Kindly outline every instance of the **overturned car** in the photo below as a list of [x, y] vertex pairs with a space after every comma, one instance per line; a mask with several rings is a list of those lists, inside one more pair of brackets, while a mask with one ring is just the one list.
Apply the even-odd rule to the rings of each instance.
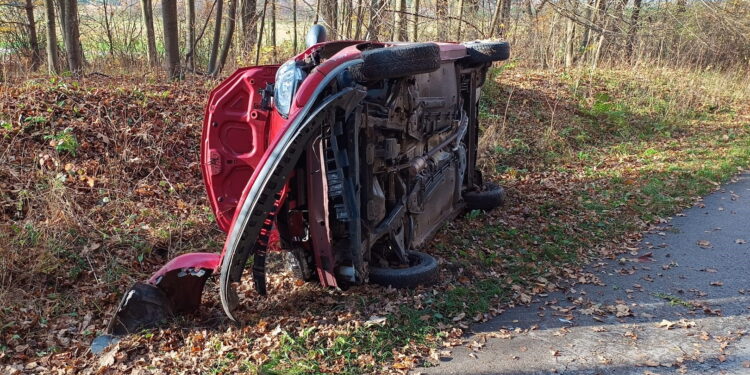
[[218, 272], [221, 304], [227, 316], [234, 321], [240, 301], [235, 290], [250, 263], [254, 287], [260, 295], [266, 294], [266, 254], [271, 248], [285, 251], [299, 278], [335, 288], [370, 282], [397, 287], [410, 287], [436, 281], [438, 274], [437, 260], [419, 250], [445, 222], [467, 209], [491, 209], [502, 204], [503, 190], [496, 185], [484, 182], [476, 167], [478, 128], [478, 97], [490, 64], [510, 57], [507, 42], [435, 43], [391, 43], [356, 41], [324, 41], [324, 33], [315, 27], [308, 36], [308, 49], [283, 64], [241, 68], [212, 91], [206, 110], [201, 143], [201, 164], [207, 194], [217, 222], [227, 236], [222, 253], [194, 253], [177, 256], [152, 275], [148, 282], [138, 283], [125, 293], [106, 331], [117, 336], [150, 327], [174, 315], [197, 310], [206, 280]]

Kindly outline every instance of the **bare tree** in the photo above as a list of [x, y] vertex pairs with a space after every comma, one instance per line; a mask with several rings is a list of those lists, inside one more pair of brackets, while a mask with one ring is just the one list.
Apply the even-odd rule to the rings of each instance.
[[196, 41], [195, 30], [195, 0], [185, 0], [186, 10], [186, 21], [187, 25], [186, 40], [186, 48], [188, 52], [186, 56], [186, 62], [187, 68], [194, 72], [195, 68], [194, 60], [194, 46]]
[[264, 0], [262, 12], [261, 17], [261, 21], [259, 30], [260, 30], [259, 34], [256, 48], [255, 65], [258, 65], [259, 61], [260, 51], [263, 39], [263, 35], [265, 23], [266, 13], [267, 8], [269, 0]]
[[574, 45], [575, 25], [572, 18], [567, 18], [566, 25], [566, 30], [565, 53], [565, 67], [568, 68], [572, 67], [573, 63], [574, 53], [573, 55]]
[[83, 60], [83, 54], [80, 41], [78, 13], [77, 0], [61, 0], [62, 9], [63, 31], [69, 70], [75, 76], [82, 74]]
[[156, 53], [156, 37], [154, 33], [154, 18], [153, 3], [149, 0], [141, 0], [141, 14], [143, 18], [143, 27], [146, 31], [146, 47], [148, 54], [148, 63], [152, 66], [159, 66], [159, 58]]
[[448, 38], [448, 27], [447, 23], [448, 15], [448, 0], [436, 0], [436, 4], [437, 30], [437, 37], [438, 41], [446, 41]]
[[364, 9], [363, 4], [363, 0], [357, 0], [357, 11], [356, 16], [357, 20], [354, 33], [354, 39], [356, 40], [360, 39], [362, 29], [363, 21], [363, 15]]
[[337, 0], [318, 0], [320, 4], [321, 14], [324, 24], [327, 26], [328, 36], [331, 39], [336, 39], [338, 27], [338, 5]]
[[232, 40], [234, 32], [235, 26], [235, 17], [237, 5], [237, 0], [230, 0], [229, 4], [229, 8], [227, 14], [225, 32], [224, 38], [219, 58], [219, 62], [214, 71], [209, 73], [213, 76], [217, 76], [223, 68], [225, 64], [228, 54], [230, 48], [232, 44]]
[[385, 6], [385, 0], [371, 0], [370, 7], [370, 14], [367, 39], [375, 40], [375, 41], [379, 40], [381, 28], [382, 20], [382, 13]]
[[297, 25], [297, 1], [295, 0], [290, 0], [292, 1], [292, 5], [293, 27], [293, 53], [296, 54], [298, 50], [298, 35], [297, 30], [298, 32]]
[[259, 14], [256, 9], [257, 5], [256, 0], [241, 0], [241, 14], [240, 18], [241, 22], [242, 38], [241, 45], [244, 50], [251, 51], [255, 44], [257, 35], [257, 22]]
[[210, 73], [214, 72], [216, 68], [218, 53], [221, 40], [221, 31], [223, 12], [223, 0], [217, 0], [217, 4], [213, 37], [212, 41], [208, 67], [207, 71]]
[[167, 68], [167, 72], [170, 79], [174, 80], [180, 78], [180, 64], [177, 11], [177, 0], [162, 0], [162, 9], [164, 41], [166, 54]]
[[397, 37], [399, 41], [408, 41], [407, 24], [407, 12], [408, 12], [406, 0], [399, 0], [398, 27], [397, 25], [398, 30]]
[[29, 46], [31, 50], [31, 70], [37, 70], [41, 64], [41, 60], [40, 49], [36, 29], [36, 24], [34, 16], [34, 9], [32, 0], [26, 0], [25, 10], [27, 18], [27, 25], [29, 36]]
[[635, 39], [638, 29], [638, 25], [641, 7], [642, 1], [640, 0], [634, 0], [633, 10], [631, 15], [630, 28], [628, 32], [628, 36], [626, 48], [626, 53], [628, 57], [632, 61], [634, 57], [634, 47]]
[[413, 18], [414, 16], [413, 27], [413, 39], [414, 41], [418, 41], [418, 32], [419, 18], [420, 4], [420, 0], [414, 0], [414, 13]]
[[271, 35], [272, 57], [274, 63], [278, 62], [277, 43], [277, 37], [276, 30], [277, 32], [276, 13], [276, 4], [277, 4], [276, 0], [271, 0], [270, 6], [271, 14]]
[[110, 24], [110, 20], [111, 16], [107, 7], [107, 0], [102, 0], [103, 16], [103, 24], [105, 33], [107, 40], [108, 49], [110, 57], [114, 57], [114, 40], [112, 32], [112, 28]]
[[462, 25], [464, 21], [464, 0], [459, 0], [459, 13], [458, 18], [457, 35], [456, 40], [461, 40], [462, 38]]
[[47, 61], [49, 74], [57, 74], [59, 71], [59, 66], [57, 44], [57, 36], [55, 24], [55, 15], [54, 0], [45, 0], [46, 20], [47, 24], [46, 45]]

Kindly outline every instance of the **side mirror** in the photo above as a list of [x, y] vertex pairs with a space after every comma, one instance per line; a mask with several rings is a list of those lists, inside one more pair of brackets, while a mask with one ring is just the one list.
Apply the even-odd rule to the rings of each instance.
[[323, 26], [318, 24], [311, 25], [311, 27], [306, 36], [306, 45], [308, 48], [318, 43], [325, 42], [326, 40], [326, 31]]

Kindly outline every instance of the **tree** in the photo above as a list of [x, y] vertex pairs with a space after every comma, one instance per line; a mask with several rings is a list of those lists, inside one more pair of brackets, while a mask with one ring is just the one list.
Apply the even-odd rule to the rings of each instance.
[[216, 65], [221, 37], [221, 31], [223, 12], [223, 0], [217, 0], [217, 4], [213, 37], [212, 42], [207, 72], [212, 73], [216, 69]]
[[59, 66], [57, 44], [57, 39], [55, 23], [55, 9], [53, 0], [45, 0], [46, 20], [47, 24], [46, 45], [46, 49], [49, 74], [57, 74], [59, 71]]
[[641, 7], [642, 0], [634, 0], [633, 10], [631, 15], [630, 28], [628, 32], [628, 38], [626, 47], [626, 51], [627, 57], [631, 59], [631, 62], [634, 58], [634, 46], [636, 34], [637, 34], [639, 18]]
[[271, 2], [270, 6], [271, 16], [271, 35], [272, 57], [273, 63], [276, 63], [278, 61], [277, 50], [277, 39], [276, 6], [277, 3], [276, 0], [270, 0]]
[[194, 46], [196, 42], [195, 31], [195, 0], [185, 0], [186, 10], [186, 21], [187, 25], [186, 42], [186, 48], [188, 52], [186, 56], [186, 64], [189, 70], [194, 72], [195, 67], [194, 62]]
[[177, 13], [177, 4], [176, 0], [162, 0], [162, 9], [164, 41], [165, 49], [166, 53], [167, 71], [169, 78], [173, 80], [180, 78], [180, 61], [178, 36]]
[[337, 19], [338, 9], [337, 0], [318, 0], [320, 4], [319, 5], [321, 9], [321, 14], [324, 23], [327, 27], [327, 35], [329, 39], [336, 39], [338, 27], [338, 17]]
[[256, 51], [255, 61], [255, 65], [258, 65], [259, 61], [260, 52], [261, 46], [263, 39], [263, 33], [265, 24], [266, 12], [269, 0], [264, 0], [261, 18], [260, 30], [257, 42]]
[[437, 37], [438, 41], [445, 41], [449, 38], [448, 33], [448, 26], [446, 21], [448, 17], [447, 11], [448, 11], [448, 0], [436, 0], [436, 5], [437, 27]]
[[31, 69], [34, 70], [38, 69], [41, 64], [41, 58], [39, 44], [36, 31], [36, 24], [34, 16], [34, 9], [32, 0], [26, 0], [25, 8], [27, 19], [27, 25], [29, 36], [29, 46], [31, 50]]
[[142, 20], [146, 34], [146, 38], [148, 62], [152, 66], [158, 66], [158, 57], [156, 48], [155, 35], [153, 20], [153, 7], [152, 0], [140, 0], [140, 2], [142, 13]]
[[457, 35], [456, 40], [461, 40], [462, 36], [462, 24], [464, 20], [464, 0], [459, 0], [459, 13], [458, 20]]
[[368, 39], [378, 41], [380, 36], [380, 32], [382, 20], [382, 12], [385, 5], [385, 0], [371, 0], [370, 9], [370, 16], [368, 30]]
[[408, 41], [407, 24], [407, 10], [408, 12], [406, 0], [399, 0], [398, 26], [398, 41]]
[[413, 18], [414, 16], [413, 29], [413, 39], [414, 41], [418, 41], [418, 30], [419, 18], [420, 4], [420, 0], [414, 0], [414, 13]]
[[77, 0], [61, 0], [62, 15], [61, 17], [63, 29], [64, 39], [69, 70], [75, 76], [80, 75], [82, 71], [83, 59], [83, 54], [80, 40], [78, 14]]
[[235, 17], [237, 5], [237, 0], [230, 0], [228, 12], [226, 20], [224, 40], [223, 41], [218, 64], [215, 68], [215, 70], [209, 73], [213, 76], [217, 76], [223, 68], [227, 58], [229, 50], [231, 46], [234, 32], [235, 24]]
[[292, 1], [292, 5], [293, 27], [293, 53], [296, 54], [298, 50], [298, 35], [297, 30], [298, 32], [297, 23], [297, 1], [295, 0], [290, 0]]
[[242, 36], [241, 45], [244, 51], [250, 51], [253, 49], [256, 42], [257, 34], [257, 27], [258, 13], [256, 9], [257, 5], [256, 0], [241, 0], [241, 16], [240, 16]]

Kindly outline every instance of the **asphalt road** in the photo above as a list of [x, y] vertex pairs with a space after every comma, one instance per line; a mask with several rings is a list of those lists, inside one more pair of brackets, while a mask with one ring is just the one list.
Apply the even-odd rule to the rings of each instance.
[[555, 373], [576, 375], [593, 374], [750, 374], [750, 241], [750, 174], [745, 173], [665, 224], [645, 235], [637, 255], [625, 254], [619, 260], [595, 262], [587, 268], [602, 281], [599, 285], [581, 284], [533, 300], [530, 305], [512, 308], [489, 322], [473, 326], [467, 345], [454, 348], [436, 367], [421, 368], [412, 372], [432, 375], [447, 374], [542, 374]]

